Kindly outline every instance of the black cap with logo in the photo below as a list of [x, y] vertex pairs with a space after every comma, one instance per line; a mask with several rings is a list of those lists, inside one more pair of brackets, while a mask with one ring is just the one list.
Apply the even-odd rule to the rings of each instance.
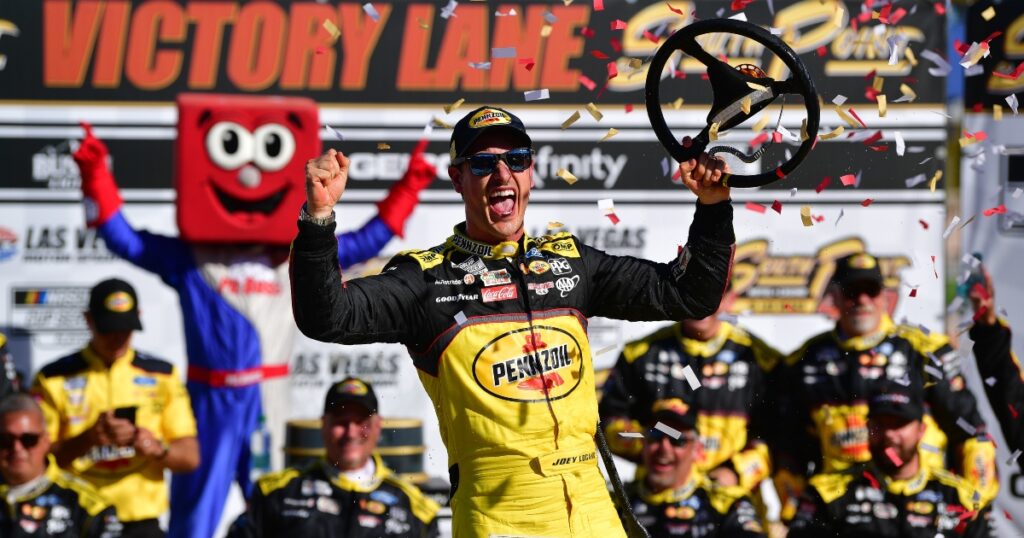
[[856, 282], [869, 282], [882, 285], [883, 278], [878, 261], [874, 256], [866, 253], [856, 253], [836, 260], [836, 267], [832, 278], [833, 282], [843, 287]]
[[91, 289], [88, 310], [92, 318], [96, 332], [103, 334], [108, 333], [133, 331], [142, 329], [139, 315], [137, 294], [134, 289], [129, 283], [119, 279], [108, 279], [97, 284]]
[[365, 408], [371, 415], [377, 413], [378, 402], [372, 387], [367, 383], [358, 378], [350, 377], [332, 385], [327, 392], [324, 405], [324, 415], [341, 410], [353, 404]]
[[483, 106], [468, 113], [455, 124], [451, 138], [450, 147], [450, 156], [453, 160], [458, 157], [464, 156], [476, 140], [485, 133], [497, 131], [506, 131], [519, 139], [523, 147], [532, 147], [532, 142], [522, 121], [515, 115], [501, 108], [490, 106]]
[[652, 426], [659, 422], [682, 431], [687, 430], [692, 430], [696, 428], [696, 411], [693, 406], [688, 404], [679, 398], [659, 399], [652, 405]]
[[869, 416], [886, 415], [897, 417], [910, 421], [920, 421], [924, 415], [923, 390], [919, 387], [906, 386], [895, 382], [888, 382], [869, 398]]

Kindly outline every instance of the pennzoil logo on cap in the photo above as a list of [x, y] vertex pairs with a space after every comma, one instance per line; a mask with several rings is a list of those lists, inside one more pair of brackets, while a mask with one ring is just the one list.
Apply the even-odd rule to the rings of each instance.
[[680, 399], [678, 398], [673, 398], [669, 399], [657, 400], [652, 407], [652, 412], [656, 413], [662, 411], [669, 411], [681, 415], [686, 415], [689, 410], [689, 406]]
[[472, 116], [468, 122], [469, 128], [478, 129], [494, 125], [503, 125], [512, 123], [509, 115], [503, 111], [491, 108], [485, 108]]
[[112, 293], [105, 298], [104, 303], [104, 307], [109, 311], [119, 313], [123, 313], [131, 311], [134, 307], [134, 301], [130, 294], [124, 291], [118, 291]]
[[861, 253], [851, 257], [849, 261], [849, 266], [855, 269], [872, 269], [876, 267], [877, 263], [876, 259], [869, 254]]
[[364, 395], [368, 393], [368, 387], [361, 380], [349, 380], [341, 384], [335, 391], [339, 393], [360, 396]]

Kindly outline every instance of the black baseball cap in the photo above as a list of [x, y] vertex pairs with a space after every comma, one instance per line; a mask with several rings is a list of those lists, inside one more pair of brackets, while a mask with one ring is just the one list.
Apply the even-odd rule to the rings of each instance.
[[532, 147], [532, 142], [522, 121], [515, 115], [503, 109], [492, 106], [482, 106], [468, 113], [455, 124], [451, 138], [450, 147], [450, 156], [453, 160], [464, 155], [478, 138], [487, 132], [504, 131], [518, 138], [523, 147]]
[[912, 421], [920, 421], [924, 415], [923, 393], [921, 389], [890, 382], [885, 384], [884, 388], [870, 396], [869, 403], [869, 416], [888, 415]]
[[836, 267], [831, 281], [844, 288], [856, 282], [870, 282], [882, 286], [883, 278], [877, 258], [867, 253], [856, 253], [836, 260]]
[[349, 405], [358, 405], [364, 408], [372, 415], [377, 413], [378, 401], [372, 388], [369, 384], [358, 378], [348, 377], [330, 387], [325, 397], [324, 410], [325, 415], [335, 411], [340, 410]]
[[108, 333], [141, 330], [142, 326], [139, 315], [137, 295], [134, 288], [127, 282], [119, 279], [108, 279], [97, 284], [91, 289], [88, 310], [91, 315], [96, 332], [103, 334]]
[[692, 430], [696, 428], [696, 411], [693, 406], [688, 404], [679, 398], [670, 398], [656, 401], [652, 407], [652, 426], [660, 422], [666, 425], [682, 431], [687, 430]]

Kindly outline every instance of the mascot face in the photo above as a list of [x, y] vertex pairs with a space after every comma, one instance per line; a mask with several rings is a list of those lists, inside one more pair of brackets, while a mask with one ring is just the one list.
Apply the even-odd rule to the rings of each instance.
[[305, 162], [321, 153], [317, 107], [312, 100], [301, 98], [183, 94], [178, 97], [178, 138], [176, 144], [175, 184], [177, 191], [177, 218], [181, 237], [190, 242], [213, 243], [249, 243], [288, 245], [295, 236], [298, 211], [305, 199]]

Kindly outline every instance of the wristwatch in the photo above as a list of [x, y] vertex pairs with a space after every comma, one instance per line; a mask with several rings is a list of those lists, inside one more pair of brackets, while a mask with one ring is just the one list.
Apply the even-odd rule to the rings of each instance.
[[335, 214], [332, 209], [331, 215], [324, 217], [316, 217], [308, 213], [306, 207], [308, 206], [304, 203], [300, 210], [299, 221], [307, 222], [319, 226], [328, 226], [335, 223]]

